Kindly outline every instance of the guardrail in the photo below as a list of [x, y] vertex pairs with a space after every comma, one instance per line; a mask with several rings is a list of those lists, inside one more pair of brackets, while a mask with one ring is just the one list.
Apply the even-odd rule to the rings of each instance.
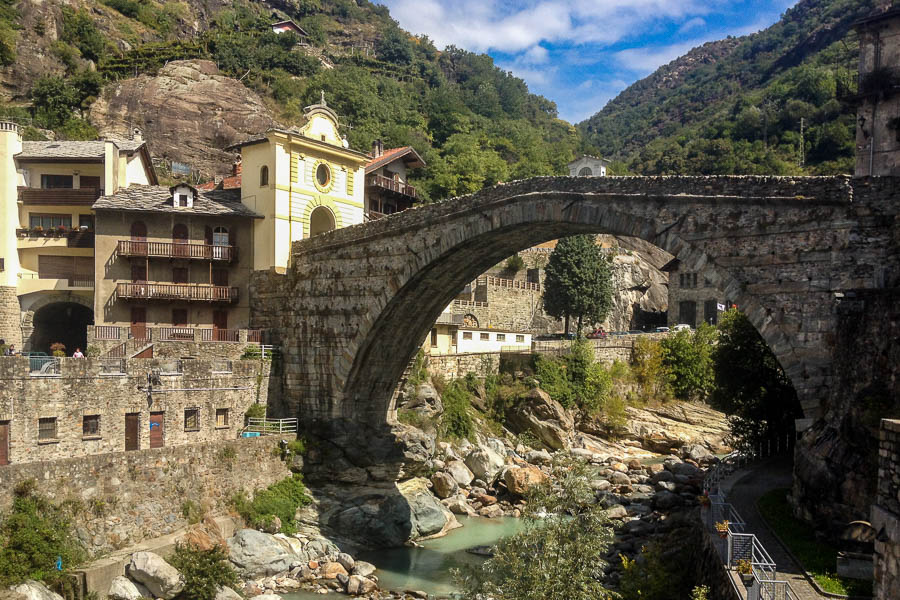
[[476, 285], [481, 285], [517, 289], [540, 291], [541, 287], [539, 283], [538, 283], [500, 278], [492, 276], [481, 276], [476, 279]]
[[49, 356], [30, 356], [29, 359], [30, 375], [60, 375], [60, 358]]
[[254, 436], [245, 434], [268, 435], [297, 434], [298, 418], [281, 419], [249, 418], [246, 425], [242, 431], [242, 437], [252, 437]]
[[98, 340], [120, 340], [121, 330], [119, 326], [110, 326], [98, 325], [94, 327], [94, 338]]

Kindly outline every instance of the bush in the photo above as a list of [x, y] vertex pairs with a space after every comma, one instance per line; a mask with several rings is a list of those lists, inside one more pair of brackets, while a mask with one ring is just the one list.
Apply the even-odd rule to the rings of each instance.
[[65, 357], [66, 346], [61, 342], [57, 342], [50, 345], [50, 349], [54, 357]]
[[201, 505], [189, 499], [181, 503], [183, 517], [191, 524], [199, 523], [203, 519], [204, 511]]
[[[34, 480], [27, 480], [17, 484], [13, 491], [13, 502], [11, 510], [5, 514], [0, 522], [0, 589], [31, 579], [53, 584], [64, 579], [66, 571], [82, 562], [88, 556], [73, 534], [71, 516], [66, 507], [53, 505], [48, 499], [37, 493]], [[56, 571], [57, 556], [62, 559], [63, 571]]]
[[62, 10], [63, 24], [60, 39], [78, 48], [84, 58], [97, 62], [106, 54], [107, 42], [104, 36], [95, 25], [88, 11], [83, 9], [76, 11], [64, 6]]
[[631, 371], [637, 390], [638, 397], [641, 402], [665, 402], [671, 398], [671, 375], [664, 362], [664, 352], [660, 343], [641, 336], [634, 342], [633, 353], [633, 360]]
[[240, 357], [241, 360], [259, 360], [262, 356], [262, 352], [260, 346], [256, 344], [248, 344], [244, 349], [243, 353]]
[[228, 560], [227, 551], [221, 546], [215, 546], [207, 550], [203, 550], [193, 545], [184, 543], [177, 543], [174, 554], [167, 561], [181, 573], [185, 583], [184, 590], [179, 596], [179, 600], [214, 600], [217, 594], [219, 586], [225, 586], [233, 588], [238, 584], [238, 576]]
[[296, 522], [295, 517], [297, 509], [308, 504], [310, 500], [300, 474], [295, 474], [269, 486], [266, 490], [258, 491], [251, 502], [243, 493], [239, 493], [232, 497], [231, 502], [232, 507], [241, 515], [250, 527], [257, 528], [264, 528], [273, 522], [273, 517], [278, 517], [281, 522], [281, 532], [287, 534], [296, 533]]
[[525, 262], [523, 258], [517, 254], [508, 258], [505, 263], [505, 269], [511, 272], [516, 273], [520, 271], [525, 268]]
[[441, 420], [441, 433], [450, 438], [457, 439], [470, 438], [474, 432], [474, 427], [472, 419], [469, 413], [470, 403], [470, 393], [462, 380], [455, 380], [448, 385], [442, 398], [444, 410]]
[[256, 419], [261, 418], [265, 418], [267, 410], [267, 405], [263, 404], [255, 403], [248, 407], [245, 413], [245, 417], [248, 419], [252, 418]]
[[685, 330], [679, 331], [660, 342], [663, 352], [663, 363], [671, 375], [671, 386], [675, 397], [684, 400], [704, 400], [714, 388], [715, 376], [712, 356], [716, 332], [715, 328], [703, 322], [694, 332]]

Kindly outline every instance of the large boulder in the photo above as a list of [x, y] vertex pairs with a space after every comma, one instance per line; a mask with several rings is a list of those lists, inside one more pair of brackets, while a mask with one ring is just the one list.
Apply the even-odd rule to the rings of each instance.
[[377, 588], [377, 584], [371, 580], [365, 577], [357, 575], [351, 575], [347, 584], [347, 594], [360, 596], [368, 594], [372, 592]]
[[438, 498], [443, 499], [453, 496], [457, 493], [459, 486], [456, 480], [448, 474], [443, 472], [437, 472], [432, 476], [431, 480], [435, 494]]
[[404, 408], [412, 409], [427, 415], [440, 415], [443, 411], [443, 405], [440, 396], [434, 387], [429, 383], [423, 383], [416, 388], [415, 393], [404, 403]]
[[241, 595], [229, 587], [225, 586], [221, 586], [217, 588], [217, 593], [214, 600], [243, 600]]
[[574, 425], [572, 417], [559, 403], [554, 400], [544, 391], [539, 388], [534, 388], [529, 393], [508, 415], [508, 424], [517, 433], [530, 432], [546, 445], [557, 450], [569, 447]]
[[[120, 575], [114, 578], [107, 593], [108, 597], [114, 600], [138, 600], [141, 598], [149, 598], [153, 597], [151, 592], [142, 584], [133, 582], [129, 578]], [[224, 598], [220, 599], [216, 600], [229, 600]]]
[[475, 477], [471, 470], [467, 467], [465, 463], [460, 460], [452, 460], [447, 464], [446, 469], [447, 473], [461, 486], [468, 486], [471, 484]]
[[42, 583], [34, 581], [26, 581], [26, 582], [13, 587], [12, 591], [16, 592], [24, 596], [25, 600], [63, 600], [62, 596], [50, 590]]
[[263, 575], [271, 575], [288, 570], [293, 562], [298, 560], [298, 556], [290, 550], [289, 546], [271, 535], [250, 529], [242, 529], [227, 541], [230, 561], [235, 565], [241, 574], [250, 577], [255, 577]]
[[450, 523], [451, 519], [455, 520], [450, 512], [444, 508], [427, 487], [427, 481], [418, 477], [398, 484], [399, 491], [408, 502], [411, 512], [413, 538], [429, 536], [439, 533]]
[[499, 472], [505, 463], [505, 458], [490, 448], [485, 446], [480, 446], [471, 451], [466, 457], [465, 464], [478, 480], [479, 479], [485, 482], [491, 482]]
[[127, 574], [133, 580], [145, 585], [155, 598], [161, 598], [165, 600], [170, 600], [183, 591], [184, 587], [184, 581], [177, 569], [153, 552], [137, 552], [132, 555], [131, 560], [127, 567]]
[[530, 487], [540, 484], [547, 480], [547, 475], [542, 472], [539, 468], [529, 465], [524, 467], [512, 467], [507, 469], [504, 474], [504, 481], [509, 491], [514, 494], [522, 496], [527, 492]]

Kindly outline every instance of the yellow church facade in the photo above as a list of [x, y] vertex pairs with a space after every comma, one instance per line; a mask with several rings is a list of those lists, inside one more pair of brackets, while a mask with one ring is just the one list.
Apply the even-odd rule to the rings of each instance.
[[370, 159], [366, 154], [350, 149], [338, 131], [338, 116], [325, 104], [324, 97], [321, 103], [307, 107], [304, 113], [304, 123], [296, 129], [272, 129], [262, 135], [233, 146], [240, 149], [242, 161], [241, 200], [244, 205], [264, 217], [253, 225], [253, 269], [284, 271], [290, 262], [291, 243], [334, 229], [364, 222], [365, 166]]

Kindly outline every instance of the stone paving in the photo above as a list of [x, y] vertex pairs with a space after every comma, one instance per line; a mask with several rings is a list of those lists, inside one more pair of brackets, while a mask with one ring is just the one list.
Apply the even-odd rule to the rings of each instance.
[[728, 482], [723, 482], [722, 489], [726, 495], [727, 501], [731, 503], [747, 523], [747, 533], [754, 533], [776, 564], [778, 579], [788, 581], [798, 600], [816, 600], [827, 597], [819, 594], [803, 574], [802, 570], [793, 560], [781, 544], [768, 529], [756, 508], [756, 501], [769, 490], [780, 488], [791, 488], [792, 478], [792, 463], [790, 458], [776, 458], [737, 472]]

